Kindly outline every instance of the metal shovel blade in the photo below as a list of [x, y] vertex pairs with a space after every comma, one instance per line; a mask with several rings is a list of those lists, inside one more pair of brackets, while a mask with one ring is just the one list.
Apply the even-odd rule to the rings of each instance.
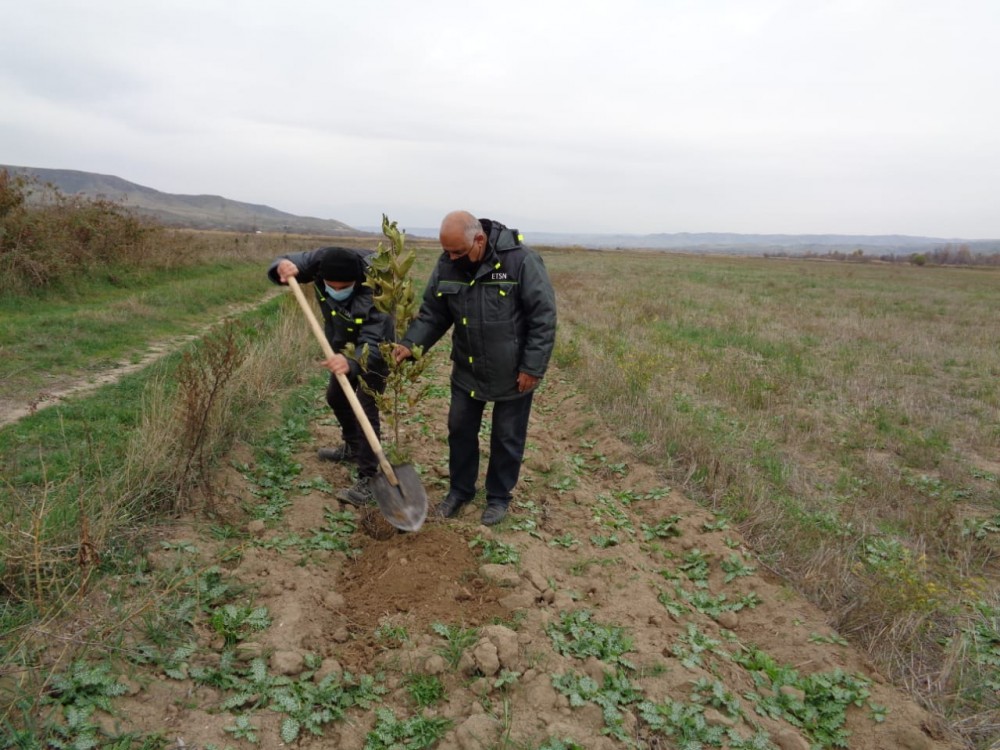
[[398, 487], [392, 485], [383, 473], [379, 473], [372, 479], [371, 486], [374, 497], [382, 514], [391, 525], [403, 531], [417, 531], [426, 519], [428, 511], [428, 498], [417, 473], [411, 465], [391, 466], [399, 483]]

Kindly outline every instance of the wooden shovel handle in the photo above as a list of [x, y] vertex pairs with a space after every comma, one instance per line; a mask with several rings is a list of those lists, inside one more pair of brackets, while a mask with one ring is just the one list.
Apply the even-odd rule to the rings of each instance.
[[[386, 457], [372, 426], [346, 376], [340, 372], [334, 374], [345, 394], [387, 480], [394, 487], [399, 485], [397, 477]], [[312, 329], [314, 335], [320, 344], [327, 359], [333, 358], [335, 354], [322, 328], [295, 277], [288, 277], [288, 285], [292, 290]]]

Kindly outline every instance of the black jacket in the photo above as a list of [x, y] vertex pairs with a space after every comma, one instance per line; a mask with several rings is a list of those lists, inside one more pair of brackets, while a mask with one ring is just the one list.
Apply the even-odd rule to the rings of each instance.
[[[384, 375], [388, 373], [388, 369], [379, 349], [379, 342], [395, 340], [395, 329], [392, 317], [378, 310], [374, 305], [371, 288], [358, 282], [351, 297], [343, 302], [337, 302], [327, 296], [322, 279], [318, 278], [320, 264], [326, 247], [313, 250], [290, 254], [274, 260], [268, 270], [268, 276], [273, 283], [280, 284], [277, 272], [277, 263], [286, 258], [294, 263], [300, 271], [296, 278], [300, 284], [314, 282], [314, 288], [323, 318], [325, 334], [334, 352], [341, 353], [348, 343], [354, 343], [359, 356], [363, 344], [369, 344], [368, 370]], [[369, 251], [350, 248], [361, 257], [367, 268], [373, 254]], [[358, 362], [349, 358], [351, 378], [356, 378], [361, 370]]]
[[428, 282], [417, 319], [408, 327], [402, 343], [410, 348], [418, 345], [427, 350], [452, 326], [452, 382], [475, 398], [488, 401], [512, 399], [524, 395], [517, 390], [517, 374], [522, 372], [538, 377], [544, 376], [555, 342], [556, 320], [555, 295], [542, 259], [535, 251], [522, 244], [519, 233], [491, 220], [479, 219], [487, 238], [483, 260], [471, 277], [455, 266], [446, 254], [442, 254]]

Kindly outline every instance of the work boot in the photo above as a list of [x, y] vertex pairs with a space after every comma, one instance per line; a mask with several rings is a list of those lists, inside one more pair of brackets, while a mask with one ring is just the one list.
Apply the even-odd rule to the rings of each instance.
[[320, 448], [317, 452], [318, 459], [333, 462], [341, 462], [349, 460], [353, 458], [353, 452], [346, 443], [336, 448]]
[[494, 525], [500, 522], [506, 516], [507, 510], [507, 505], [496, 503], [488, 503], [481, 517], [481, 524], [489, 526]]
[[443, 518], [450, 518], [456, 516], [467, 501], [449, 494], [438, 504], [434, 510], [434, 515]]
[[338, 500], [359, 507], [375, 503], [370, 483], [370, 477], [362, 476], [355, 483], [352, 487], [342, 490], [337, 493]]

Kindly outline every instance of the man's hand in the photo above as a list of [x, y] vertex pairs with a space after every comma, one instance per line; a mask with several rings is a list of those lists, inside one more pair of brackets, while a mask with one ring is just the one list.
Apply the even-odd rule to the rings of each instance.
[[519, 392], [525, 392], [533, 389], [541, 379], [537, 377], [520, 371], [517, 378], [517, 383]]
[[287, 259], [282, 259], [278, 264], [276, 269], [279, 279], [282, 284], [287, 284], [289, 278], [296, 277], [300, 271], [293, 262]]
[[340, 354], [336, 354], [331, 358], [323, 361], [323, 366], [334, 374], [340, 374], [347, 375], [350, 371], [350, 364], [346, 357]]
[[393, 356], [397, 364], [407, 359], [413, 355], [411, 349], [401, 344], [398, 343], [394, 345]]

